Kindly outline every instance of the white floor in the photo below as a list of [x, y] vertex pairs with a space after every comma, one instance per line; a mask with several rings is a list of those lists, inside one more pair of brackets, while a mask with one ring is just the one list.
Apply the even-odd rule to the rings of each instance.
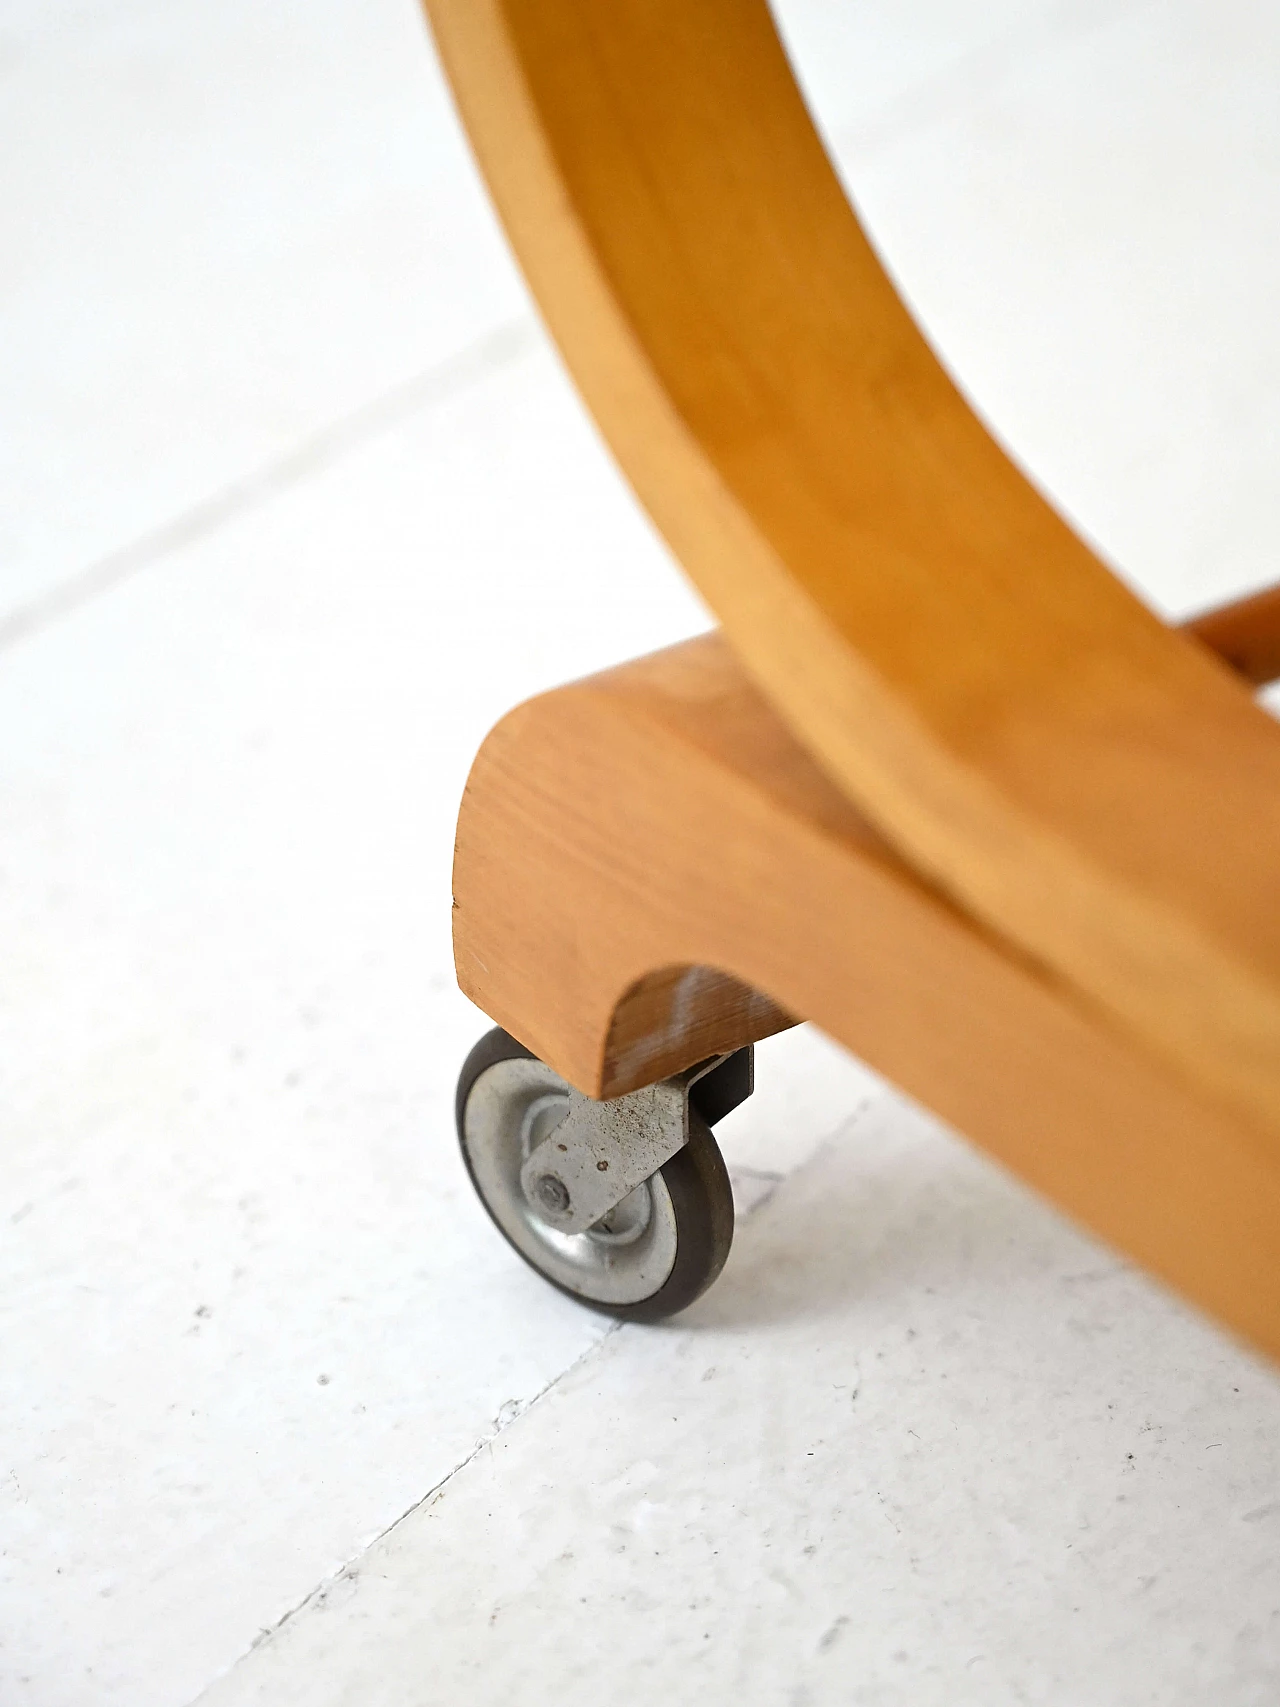
[[[679, 1324], [617, 1331], [543, 1288], [497, 1240], [463, 1182], [450, 1126], [453, 1075], [484, 1021], [453, 989], [448, 941], [450, 828], [469, 759], [493, 718], [532, 690], [697, 630], [707, 618], [617, 479], [541, 336], [477, 185], [412, 0], [0, 0], [0, 943], [0, 1102], [5, 1154], [0, 1304], [0, 1701], [7, 1707], [597, 1702], [1185, 1704], [1273, 1704], [1280, 1695], [1280, 1381], [1221, 1334], [1075, 1231], [812, 1032], [761, 1047], [756, 1098], [721, 1129], [745, 1214], [725, 1277]], [[780, 10], [832, 146], [891, 265], [978, 406], [1059, 502], [1154, 604], [1173, 615], [1274, 578], [1280, 426], [1280, 12], [1183, 0], [790, 0]]]

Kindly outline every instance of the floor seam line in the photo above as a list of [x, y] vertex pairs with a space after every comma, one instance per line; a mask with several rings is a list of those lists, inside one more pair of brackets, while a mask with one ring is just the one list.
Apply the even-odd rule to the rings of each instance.
[[[567, 1378], [601, 1351], [628, 1323], [617, 1319], [590, 1345], [541, 1387], [527, 1402], [481, 1436], [463, 1458], [389, 1524], [370, 1539], [348, 1560], [322, 1579], [269, 1626], [264, 1626], [251, 1643], [184, 1705], [197, 1707], [222, 1680], [229, 1676], [258, 1649], [275, 1638], [281, 1630], [351, 1572], [369, 1553], [417, 1512], [439, 1497], [445, 1489], [509, 1428], [522, 1419]], [[827, 1131], [812, 1153], [796, 1167], [778, 1176], [774, 1189], [740, 1219], [753, 1219], [772, 1202], [778, 1192], [829, 1152], [838, 1140], [884, 1100], [885, 1090], [878, 1088], [866, 1091], [849, 1112]], [[744, 1168], [738, 1171], [764, 1177], [766, 1171]]]
[[509, 1428], [525, 1416], [564, 1380], [590, 1359], [627, 1324], [620, 1320], [611, 1323], [602, 1334], [548, 1381], [521, 1407], [480, 1437], [472, 1448], [430, 1488], [382, 1530], [372, 1537], [349, 1559], [310, 1589], [305, 1596], [270, 1625], [263, 1627], [250, 1645], [204, 1686], [185, 1706], [197, 1707], [210, 1691], [263, 1645], [271, 1640], [295, 1617], [346, 1576], [377, 1546], [416, 1513], [440, 1496], [450, 1483], [468, 1467]]
[[214, 534], [223, 527], [422, 411], [458, 395], [475, 382], [529, 352], [538, 342], [537, 322], [528, 314], [509, 320], [463, 348], [313, 432], [280, 457], [232, 481], [177, 516], [113, 550], [0, 619], [0, 653], [41, 632], [175, 552]]

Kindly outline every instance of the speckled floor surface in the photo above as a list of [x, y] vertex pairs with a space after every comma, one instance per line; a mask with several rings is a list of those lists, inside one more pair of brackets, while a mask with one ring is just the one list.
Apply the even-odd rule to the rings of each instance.
[[[19, 1707], [623, 1702], [1271, 1705], [1280, 1695], [1280, 1380], [808, 1030], [760, 1048], [757, 1096], [721, 1129], [743, 1216], [730, 1265], [712, 1293], [672, 1327], [615, 1330], [540, 1286], [494, 1236], [457, 1165], [450, 1104], [458, 1063], [486, 1022], [453, 989], [448, 941], [450, 829], [469, 760], [489, 723], [528, 692], [699, 630], [708, 620], [612, 470], [537, 327], [470, 167], [417, 14], [409, 1], [0, 0], [0, 944], [0, 1103], [6, 1160], [0, 1216], [0, 1701]], [[780, 12], [832, 146], [883, 251], [964, 386], [1037, 478], [1156, 606], [1174, 615], [1274, 578], [1280, 434], [1279, 18], [1258, 5], [789, 0]]]

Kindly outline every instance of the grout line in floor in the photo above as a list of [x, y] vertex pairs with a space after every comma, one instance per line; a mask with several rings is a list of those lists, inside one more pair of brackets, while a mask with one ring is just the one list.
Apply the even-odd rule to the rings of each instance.
[[208, 498], [70, 576], [0, 620], [0, 653], [40, 632], [174, 552], [219, 530], [222, 526], [434, 404], [450, 399], [479, 379], [521, 358], [538, 344], [538, 327], [530, 314], [506, 322], [469, 345], [308, 436], [279, 459], [233, 481]]
[[852, 1109], [838, 1120], [817, 1143], [807, 1157], [779, 1181], [779, 1185], [761, 1201], [759, 1208], [772, 1201], [778, 1189], [796, 1179], [825, 1159], [835, 1145], [852, 1136], [858, 1126], [887, 1100], [899, 1099], [899, 1094], [889, 1086], [868, 1091], [857, 1101]]
[[511, 1409], [504, 1405], [490, 1430], [482, 1435], [471, 1449], [441, 1479], [382, 1530], [370, 1538], [351, 1559], [327, 1576], [269, 1626], [264, 1626], [248, 1647], [203, 1687], [187, 1706], [197, 1707], [210, 1691], [264, 1643], [275, 1637], [284, 1626], [307, 1607], [321, 1602], [335, 1585], [352, 1576], [360, 1562], [375, 1547], [414, 1514], [437, 1499], [454, 1479], [465, 1470], [510, 1426], [533, 1409], [545, 1396], [589, 1359], [626, 1324], [616, 1320], [596, 1339], [521, 1406]]
[[[513, 1424], [531, 1412], [536, 1405], [612, 1340], [628, 1323], [617, 1320], [519, 1408], [502, 1407], [492, 1426], [446, 1474], [381, 1531], [370, 1538], [351, 1559], [327, 1576], [269, 1626], [264, 1626], [249, 1647], [212, 1678], [186, 1706], [197, 1707], [207, 1694], [264, 1643], [273, 1639], [298, 1613], [323, 1602], [328, 1593], [345, 1579], [350, 1579], [369, 1552], [419, 1510], [430, 1504]], [[818, 1143], [811, 1155], [787, 1173], [745, 1167], [734, 1171], [770, 1183], [770, 1189], [741, 1216], [738, 1221], [753, 1220], [775, 1199], [779, 1189], [807, 1171], [884, 1099], [884, 1091], [869, 1091]]]

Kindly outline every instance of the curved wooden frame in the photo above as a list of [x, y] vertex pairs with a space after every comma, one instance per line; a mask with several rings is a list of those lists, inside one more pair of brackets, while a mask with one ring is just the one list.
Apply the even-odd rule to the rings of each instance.
[[859, 228], [813, 128], [762, 0], [427, 0], [437, 39], [475, 147], [518, 256], [580, 388], [639, 494], [718, 615], [736, 654], [799, 739], [914, 869], [1243, 1119], [1280, 1153], [1280, 733], [1227, 671], [1149, 614], [1066, 526], [991, 438], [929, 350]]
[[473, 767], [460, 815], [455, 866], [455, 956], [461, 987], [490, 1015], [589, 1095], [616, 1095], [778, 1029], [802, 1013], [1008, 1165], [1039, 1190], [1275, 1356], [1280, 1354], [1280, 1170], [1257, 1136], [1056, 981], [967, 918], [908, 869], [802, 751], [714, 635], [542, 696], [512, 711], [488, 737]]

